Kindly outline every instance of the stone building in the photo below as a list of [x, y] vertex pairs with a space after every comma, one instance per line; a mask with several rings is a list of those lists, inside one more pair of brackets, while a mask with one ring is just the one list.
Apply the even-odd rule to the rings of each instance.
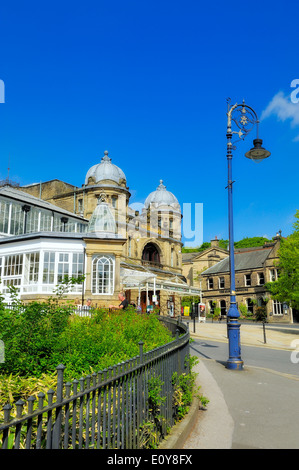
[[[264, 306], [266, 309], [268, 322], [290, 322], [294, 321], [292, 309], [287, 304], [278, 302], [272, 299], [265, 287], [266, 283], [276, 280], [278, 274], [277, 269], [278, 255], [278, 251], [280, 244], [280, 236], [276, 236], [272, 243], [265, 243], [263, 247], [235, 249], [235, 267], [236, 299], [238, 306], [244, 305], [250, 313], [254, 313], [257, 306]], [[215, 307], [219, 307], [221, 316], [225, 318], [229, 308], [230, 302], [230, 284], [229, 259], [228, 254], [225, 258], [202, 272], [200, 275], [203, 299], [206, 305], [208, 312], [213, 312]]]
[[141, 210], [137, 211], [130, 206], [130, 193], [124, 172], [113, 163], [106, 150], [101, 161], [88, 170], [81, 188], [58, 180], [54, 180], [16, 188], [6, 185], [0, 189], [0, 242], [1, 292], [7, 297], [9, 284], [16, 286], [21, 300], [46, 299], [65, 276], [74, 277], [85, 275], [84, 285], [75, 285], [67, 297], [81, 303], [90, 298], [94, 306], [119, 305], [118, 293], [124, 290], [129, 301], [141, 306], [142, 309], [158, 307], [162, 314], [178, 315], [181, 311], [181, 295], [199, 294], [199, 288], [188, 286], [182, 273], [181, 210], [177, 198], [167, 189], [162, 180], [156, 189], [149, 194]]
[[211, 240], [211, 246], [207, 249], [203, 251], [199, 252], [195, 252], [185, 253], [182, 254], [182, 267], [183, 273], [189, 285], [194, 286], [200, 287], [200, 274], [208, 268], [212, 266], [228, 256], [228, 251], [220, 247], [219, 246], [219, 241], [216, 236], [215, 239]]

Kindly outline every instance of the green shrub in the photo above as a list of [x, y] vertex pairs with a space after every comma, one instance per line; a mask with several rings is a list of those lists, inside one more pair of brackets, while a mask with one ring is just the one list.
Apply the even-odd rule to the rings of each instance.
[[139, 342], [144, 341], [144, 351], [153, 349], [172, 340], [171, 334], [155, 315], [139, 315], [133, 310], [109, 312], [103, 309], [97, 310], [92, 317], [82, 317], [70, 315], [70, 309], [58, 304], [55, 300], [51, 299], [45, 303], [33, 302], [27, 305], [17, 304], [13, 310], [5, 309], [0, 301], [0, 338], [5, 344], [5, 362], [0, 364], [0, 372], [3, 378], [10, 375], [24, 378], [33, 377], [38, 378], [43, 375], [55, 373], [57, 365], [62, 363], [66, 366], [64, 379], [69, 380], [98, 371], [133, 357], [139, 355]]

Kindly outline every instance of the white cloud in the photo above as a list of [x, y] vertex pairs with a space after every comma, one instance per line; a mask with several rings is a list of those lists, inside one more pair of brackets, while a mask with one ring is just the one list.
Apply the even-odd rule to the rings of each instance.
[[[299, 103], [292, 102], [290, 96], [285, 96], [283, 92], [278, 92], [272, 99], [266, 108], [261, 115], [261, 120], [265, 119], [273, 115], [277, 117], [281, 121], [290, 120], [292, 129], [293, 128], [299, 127]], [[294, 141], [299, 141], [299, 135], [292, 140]]]

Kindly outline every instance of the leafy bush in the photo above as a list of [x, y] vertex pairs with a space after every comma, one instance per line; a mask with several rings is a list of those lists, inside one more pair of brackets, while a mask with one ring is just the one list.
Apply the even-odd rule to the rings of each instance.
[[[51, 299], [45, 303], [33, 302], [27, 305], [18, 302], [13, 310], [7, 309], [0, 300], [0, 338], [5, 344], [5, 362], [0, 365], [0, 371], [2, 378], [10, 376], [10, 382], [14, 376], [18, 383], [20, 378], [40, 377], [55, 374], [57, 365], [62, 363], [66, 366], [65, 373], [65, 379], [70, 380], [98, 371], [133, 357], [139, 355], [139, 342], [144, 341], [144, 351], [153, 349], [172, 340], [170, 332], [158, 319], [155, 315], [139, 315], [134, 310], [110, 312], [104, 309], [96, 311], [92, 317], [84, 317], [74, 316], [70, 314], [71, 309], [59, 304], [56, 300]], [[19, 386], [16, 393], [6, 392], [19, 397]]]

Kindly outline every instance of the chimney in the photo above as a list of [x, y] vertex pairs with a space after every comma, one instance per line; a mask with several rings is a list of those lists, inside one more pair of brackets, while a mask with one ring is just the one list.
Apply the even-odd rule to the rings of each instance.
[[219, 239], [218, 241], [217, 236], [215, 236], [215, 239], [211, 240], [211, 247], [219, 247]]

